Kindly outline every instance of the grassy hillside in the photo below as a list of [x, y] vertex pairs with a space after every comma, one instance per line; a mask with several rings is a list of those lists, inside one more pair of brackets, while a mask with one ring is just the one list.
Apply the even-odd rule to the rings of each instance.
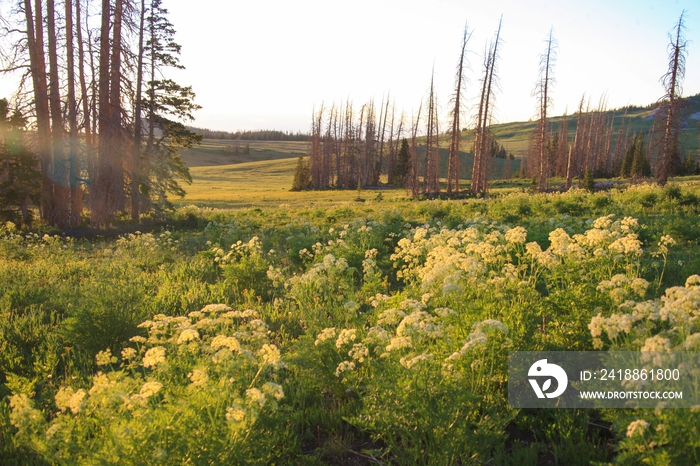
[[[319, 206], [327, 206], [347, 202], [354, 202], [358, 195], [354, 190], [331, 193], [327, 191], [295, 193], [289, 193], [298, 154], [307, 154], [308, 143], [299, 141], [240, 141], [213, 139], [205, 139], [201, 145], [183, 152], [183, 159], [190, 168], [194, 183], [186, 189], [188, 193], [185, 199], [176, 201], [177, 205], [194, 204], [212, 207], [257, 207], [304, 203]], [[511, 174], [516, 172], [520, 165], [519, 159], [527, 150], [529, 137], [536, 123], [532, 121], [495, 124], [492, 129], [501, 144], [517, 158], [511, 162]], [[700, 95], [688, 99], [689, 105], [684, 111], [685, 124], [682, 140], [686, 151], [698, 152], [698, 127], [700, 115]], [[619, 129], [624, 118], [630, 123], [632, 131], [649, 131], [653, 123], [653, 110], [649, 108], [630, 108], [610, 111], [614, 116], [615, 131]], [[464, 131], [463, 136], [460, 170], [464, 187], [468, 186], [474, 157], [469, 151], [473, 143], [473, 131]], [[440, 137], [441, 176], [446, 177], [449, 134]], [[503, 178], [505, 173], [505, 159], [491, 159], [489, 179]], [[401, 189], [381, 190], [383, 199], [393, 199], [405, 197], [405, 192]], [[569, 116], [568, 123], [570, 138], [574, 136], [576, 128], [576, 119]], [[377, 192], [367, 191], [359, 196], [369, 202], [376, 197]], [[556, 132], [564, 117], [559, 116], [550, 119]], [[506, 184], [511, 187], [524, 188], [527, 182]], [[424, 147], [424, 140], [419, 140], [419, 151], [421, 160]], [[247, 144], [249, 148], [249, 154], [242, 153]], [[238, 145], [239, 149], [237, 155], [234, 148]]]

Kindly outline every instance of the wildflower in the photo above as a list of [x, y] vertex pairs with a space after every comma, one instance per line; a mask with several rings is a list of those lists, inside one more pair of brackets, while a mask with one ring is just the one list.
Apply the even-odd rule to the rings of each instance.
[[342, 361], [337, 367], [335, 372], [335, 376], [338, 377], [344, 372], [349, 371], [351, 371], [355, 369], [355, 363], [351, 361]]
[[192, 381], [192, 385], [196, 387], [198, 386], [202, 386], [206, 385], [209, 379], [208, 375], [205, 370], [200, 370], [196, 369], [188, 374], [188, 378]]
[[409, 359], [406, 357], [402, 357], [400, 360], [400, 364], [406, 368], [409, 369], [413, 367], [420, 362], [433, 358], [435, 356], [432, 354], [428, 354], [424, 353], [424, 354], [419, 355]]
[[137, 353], [135, 349], [133, 348], [124, 348], [126, 349], [122, 350], [121, 355], [123, 360], [129, 360], [133, 359], [136, 355]]
[[87, 394], [84, 389], [79, 389], [70, 397], [68, 401], [68, 405], [71, 410], [73, 414], [77, 414], [81, 411], [84, 404], [84, 399]]
[[142, 344], [147, 342], [147, 340], [145, 337], [141, 336], [135, 336], [131, 338], [130, 337], [129, 341]]
[[640, 278], [636, 278], [632, 280], [630, 285], [632, 289], [639, 297], [643, 297], [646, 295], [647, 289], [650, 283], [644, 279]]
[[282, 386], [278, 384], [272, 382], [268, 382], [263, 385], [263, 392], [268, 395], [272, 396], [275, 400], [280, 401], [284, 396], [284, 392]]
[[142, 387], [139, 394], [144, 398], [148, 398], [156, 394], [160, 391], [163, 386], [162, 383], [155, 381], [151, 381], [145, 383]]
[[506, 334], [508, 334], [509, 330], [507, 326], [501, 322], [493, 319], [488, 319], [481, 322], [475, 323], [473, 326], [473, 332], [478, 333], [492, 332], [494, 331]]
[[151, 348], [145, 353], [143, 360], [143, 366], [148, 368], [149, 367], [153, 367], [160, 363], [165, 362], [165, 355], [166, 351], [164, 347], [160, 346], [155, 347]]
[[258, 404], [261, 408], [265, 406], [266, 400], [265, 395], [260, 389], [256, 388], [246, 389], [246, 399], [249, 404]]
[[382, 312], [379, 316], [377, 323], [379, 325], [395, 325], [399, 323], [406, 315], [404, 312], [394, 308], [390, 308]]
[[117, 361], [117, 358], [111, 354], [111, 350], [109, 348], [104, 351], [100, 351], [96, 356], [96, 362], [98, 366], [103, 366], [118, 362]]
[[369, 352], [366, 346], [360, 343], [361, 344], [354, 344], [352, 349], [348, 352], [348, 356], [360, 363], [364, 362], [364, 358], [368, 356]]
[[218, 364], [228, 360], [232, 358], [232, 351], [227, 348], [222, 349], [212, 356], [212, 361], [216, 364]]
[[[232, 308], [227, 305], [223, 304], [210, 304], [202, 308], [200, 312], [203, 313], [213, 314], [226, 311], [230, 311]], [[191, 315], [193, 313], [190, 313], [190, 317]]]
[[453, 310], [449, 308], [444, 307], [442, 308], [437, 308], [432, 311], [438, 316], [444, 318], [448, 317], [450, 315], [456, 315], [457, 313]]
[[692, 351], [695, 351], [700, 349], [700, 333], [696, 333], [688, 336], [685, 341], [683, 345], [684, 349]]
[[630, 438], [636, 434], [643, 435], [644, 430], [649, 427], [650, 424], [643, 420], [639, 419], [630, 423], [627, 428], [626, 436]]
[[89, 391], [89, 394], [92, 396], [97, 395], [105, 391], [113, 384], [105, 374], [99, 371], [93, 378], [93, 385]]
[[505, 237], [507, 242], [513, 244], [524, 244], [526, 240], [527, 234], [527, 230], [520, 226], [510, 229], [505, 233]]
[[238, 404], [234, 404], [233, 406], [227, 407], [226, 412], [226, 420], [229, 422], [240, 422], [244, 420], [246, 415], [246, 412], [244, 408]]
[[400, 337], [395, 337], [391, 339], [389, 344], [386, 348], [386, 352], [390, 352], [394, 350], [413, 347], [412, 341], [409, 337], [399, 336]]
[[274, 345], [264, 344], [262, 348], [258, 351], [258, 355], [262, 358], [264, 364], [269, 364], [277, 368], [283, 368], [284, 366], [281, 360], [281, 356], [278, 348]]
[[180, 335], [177, 341], [177, 344], [181, 344], [190, 341], [198, 340], [200, 337], [198, 331], [192, 328], [188, 328], [183, 330]]
[[356, 333], [356, 329], [343, 329], [340, 333], [336, 341], [335, 345], [338, 350], [344, 345], [350, 343], [356, 339], [357, 337]]
[[10, 405], [11, 409], [10, 418], [11, 423], [16, 427], [21, 430], [26, 426], [30, 424], [41, 422], [43, 419], [41, 412], [33, 407], [33, 403], [26, 394], [20, 394], [18, 395], [13, 395], [9, 397]]
[[64, 413], [69, 406], [70, 397], [75, 393], [71, 387], [61, 387], [55, 396], [56, 407]]
[[232, 351], [240, 351], [241, 347], [239, 341], [234, 337], [228, 337], [224, 335], [217, 335], [210, 344], [211, 348], [216, 349], [221, 347], [225, 347]]
[[640, 351], [645, 352], [655, 352], [670, 351], [671, 347], [670, 339], [657, 335], [646, 339], [644, 344]]
[[314, 344], [317, 346], [322, 342], [336, 337], [336, 331], [335, 327], [330, 327], [332, 328], [326, 328], [322, 330], [322, 331], [317, 337]]

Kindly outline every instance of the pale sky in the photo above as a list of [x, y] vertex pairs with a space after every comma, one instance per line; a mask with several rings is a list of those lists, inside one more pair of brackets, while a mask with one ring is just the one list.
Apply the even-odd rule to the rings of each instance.
[[539, 55], [545, 50], [544, 40], [552, 26], [559, 46], [551, 115], [574, 112], [584, 91], [595, 103], [606, 93], [609, 108], [654, 102], [664, 93], [659, 78], [667, 71], [669, 34], [683, 9], [687, 10], [688, 51], [684, 95], [700, 94], [700, 1], [696, 0], [327, 0], [269, 0], [241, 1], [219, 0], [163, 0], [182, 46], [181, 62], [188, 69], [171, 74], [180, 84], [192, 84], [202, 110], [196, 112], [196, 126], [233, 131], [240, 129], [275, 129], [289, 131], [308, 131], [313, 107], [353, 99], [356, 109], [373, 97], [377, 106], [386, 92], [410, 116], [428, 92], [433, 65], [442, 118], [446, 122], [465, 20], [473, 34], [468, 45], [471, 68], [466, 95], [474, 104], [484, 49], [503, 13], [502, 47], [498, 64], [501, 87], [496, 104], [498, 122], [521, 121], [534, 118], [536, 102], [531, 93], [538, 76]]

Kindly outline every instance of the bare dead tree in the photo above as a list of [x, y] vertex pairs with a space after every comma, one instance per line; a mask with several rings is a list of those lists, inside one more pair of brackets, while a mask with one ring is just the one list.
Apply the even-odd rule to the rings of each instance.
[[146, 9], [145, 0], [141, 0], [139, 20], [138, 36], [139, 34], [136, 77], [136, 92], [134, 110], [134, 133], [132, 159], [130, 176], [131, 180], [130, 192], [131, 202], [131, 216], [133, 220], [138, 222], [140, 218], [140, 167], [143, 137], [142, 112], [142, 95], [144, 64], [144, 49], [145, 23]]
[[461, 134], [461, 127], [460, 123], [462, 92], [464, 81], [464, 74], [465, 62], [466, 47], [471, 36], [466, 23], [465, 25], [459, 61], [457, 68], [455, 87], [455, 92], [453, 98], [454, 105], [452, 111], [452, 119], [451, 136], [448, 159], [448, 164], [447, 183], [446, 190], [448, 194], [455, 193], [459, 193], [460, 171], [459, 163]]
[[494, 92], [497, 85], [496, 63], [498, 58], [501, 41], [500, 36], [502, 25], [502, 18], [501, 16], [494, 40], [487, 49], [484, 61], [484, 73], [482, 81], [481, 92], [476, 119], [474, 150], [474, 161], [472, 175], [471, 191], [476, 194], [484, 194], [487, 190], [486, 178], [491, 139], [489, 135], [489, 127], [491, 123], [494, 103]]
[[[78, 147], [78, 123], [77, 119], [78, 107], [76, 98], [75, 83], [75, 71], [73, 37], [73, 27], [74, 29], [72, 0], [65, 0], [66, 42], [67, 70], [67, 85], [69, 138], [68, 151], [68, 156], [70, 167], [70, 215], [69, 224], [72, 226], [78, 226], [82, 212], [82, 207], [81, 166]], [[78, 29], [80, 24], [78, 21]]]
[[423, 193], [428, 194], [435, 194], [439, 192], [439, 163], [438, 154], [436, 148], [438, 133], [436, 122], [437, 118], [436, 99], [434, 88], [434, 73], [432, 74], [428, 102], [426, 125], [426, 148], [424, 156], [425, 158], [425, 168], [423, 180]]
[[549, 169], [549, 159], [547, 156], [547, 141], [548, 125], [547, 121], [548, 111], [551, 101], [550, 90], [555, 81], [553, 75], [553, 71], [557, 50], [557, 44], [556, 40], [553, 36], [553, 28], [551, 28], [548, 37], [545, 41], [546, 47], [546, 51], [540, 57], [540, 76], [535, 89], [535, 93], [538, 98], [538, 114], [539, 118], [538, 125], [537, 155], [539, 159], [538, 164], [539, 190], [544, 191], [548, 189]]
[[380, 119], [381, 127], [379, 135], [379, 156], [378, 161], [376, 164], [374, 177], [376, 186], [379, 183], [381, 172], [384, 165], [384, 141], [386, 129], [387, 119], [389, 108], [389, 95], [387, 93], [386, 104], [383, 103], [383, 119], [380, 113]]
[[[76, 30], [76, 35], [78, 46], [78, 69], [83, 117], [83, 124], [85, 135], [85, 142], [88, 179], [92, 179], [94, 172], [94, 133], [92, 132], [90, 104], [88, 96], [88, 91], [85, 73], [85, 66], [83, 41], [81, 17], [81, 5], [80, 0], [76, 0], [75, 4]], [[87, 25], [87, 16], [86, 18], [86, 27]]]
[[417, 197], [419, 193], [419, 174], [420, 170], [418, 157], [417, 136], [422, 108], [422, 102], [421, 100], [416, 118], [412, 121], [410, 155], [411, 163], [410, 172], [408, 178], [408, 184], [410, 188], [411, 194], [413, 197]]
[[30, 73], [32, 78], [37, 129], [37, 151], [40, 161], [42, 177], [41, 188], [42, 193], [41, 200], [41, 217], [48, 222], [53, 224], [55, 203], [54, 196], [53, 165], [53, 154], [51, 144], [51, 133], [48, 88], [45, 58], [43, 32], [43, 9], [41, 0], [35, 0], [33, 9], [30, 0], [24, 0], [24, 9], [27, 32], [27, 40], [30, 63]]
[[58, 64], [58, 54], [56, 30], [56, 14], [53, 0], [47, 0], [47, 32], [49, 59], [49, 103], [51, 114], [51, 132], [54, 160], [54, 214], [52, 223], [62, 228], [68, 227], [70, 220], [70, 213], [69, 209], [70, 197], [70, 169], [69, 162], [64, 145], [64, 131], [62, 105], [60, 94], [60, 88]]
[[669, 68], [667, 72], [661, 79], [665, 92], [657, 114], [662, 120], [663, 134], [661, 146], [660, 164], [656, 179], [661, 186], [665, 185], [669, 177], [673, 175], [675, 169], [674, 164], [679, 158], [680, 110], [684, 103], [682, 96], [682, 84], [685, 74], [685, 64], [687, 52], [687, 42], [684, 37], [685, 25], [685, 11], [683, 11], [674, 27], [674, 35], [669, 34], [670, 43], [668, 48], [669, 52]]

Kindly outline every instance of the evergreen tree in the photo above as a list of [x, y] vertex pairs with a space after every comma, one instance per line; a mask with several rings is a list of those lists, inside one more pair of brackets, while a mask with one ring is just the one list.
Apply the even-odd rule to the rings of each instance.
[[[145, 51], [149, 67], [149, 78], [146, 95], [142, 105], [147, 114], [147, 141], [143, 157], [139, 183], [140, 197], [146, 208], [154, 208], [160, 210], [171, 206], [167, 201], [167, 193], [184, 197], [184, 192], [178, 181], [191, 182], [189, 171], [180, 156], [180, 149], [187, 149], [201, 142], [202, 136], [188, 129], [181, 121], [193, 119], [192, 113], [201, 107], [193, 102], [195, 95], [191, 86], [182, 86], [170, 79], [162, 78], [163, 68], [184, 69], [179, 62], [180, 46], [174, 41], [175, 29], [167, 18], [168, 10], [162, 7], [162, 0], [151, 0], [148, 15], [145, 20], [147, 36]], [[160, 133], [156, 139], [156, 130]]]
[[595, 188], [595, 181], [593, 177], [593, 175], [590, 169], [591, 168], [587, 168], [585, 172], [584, 177], [582, 183], [582, 187], [590, 192], [594, 192]]
[[631, 140], [626, 151], [622, 161], [621, 167], [620, 176], [624, 178], [628, 178], [631, 176], [632, 168], [634, 157], [636, 150], [637, 136], [635, 135]]
[[303, 155], [299, 154], [298, 160], [293, 180], [292, 191], [300, 191], [310, 189], [312, 188], [312, 181], [309, 167], [308, 162], [304, 160]]
[[7, 99], [0, 99], [0, 220], [28, 224], [32, 222], [32, 213], [30, 209], [32, 205], [38, 205], [41, 197], [41, 174], [38, 169], [38, 157], [28, 150], [23, 141], [22, 129], [26, 126], [26, 120], [17, 110], [10, 115]]
[[651, 168], [648, 160], [646, 157], [646, 152], [644, 148], [644, 135], [642, 134], [637, 142], [631, 169], [631, 175], [633, 178], [646, 177], [651, 176]]
[[405, 179], [411, 170], [411, 164], [408, 141], [404, 138], [401, 144], [393, 174], [393, 179], [394, 185], [402, 187], [405, 186]]

